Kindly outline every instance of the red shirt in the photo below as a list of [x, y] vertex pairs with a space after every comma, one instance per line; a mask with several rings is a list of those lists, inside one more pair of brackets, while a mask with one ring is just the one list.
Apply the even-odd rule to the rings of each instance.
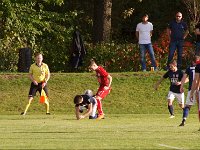
[[98, 68], [94, 71], [96, 71], [96, 75], [98, 79], [98, 81], [101, 87], [102, 86], [108, 86], [109, 84], [109, 79], [107, 78], [109, 74], [108, 74], [104, 68], [100, 66], [98, 66]]

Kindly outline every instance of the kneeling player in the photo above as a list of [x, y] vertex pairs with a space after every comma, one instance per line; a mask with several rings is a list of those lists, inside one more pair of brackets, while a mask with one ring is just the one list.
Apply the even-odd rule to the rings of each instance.
[[[76, 116], [77, 120], [79, 120], [87, 117], [88, 115], [89, 117], [89, 119], [96, 119], [97, 117], [96, 112], [97, 106], [97, 102], [95, 98], [90, 95], [92, 94], [88, 94], [92, 92], [87, 92], [91, 90], [89, 90], [88, 89], [84, 95], [77, 95], [74, 97], [75, 111]], [[83, 107], [87, 109], [87, 110], [84, 114], [80, 114], [82, 110]]]

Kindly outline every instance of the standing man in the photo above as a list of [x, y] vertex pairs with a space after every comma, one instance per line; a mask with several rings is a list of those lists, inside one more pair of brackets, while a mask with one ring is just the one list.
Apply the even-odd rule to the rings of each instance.
[[112, 78], [106, 71], [103, 67], [97, 65], [95, 61], [92, 59], [91, 59], [89, 68], [97, 73], [96, 74], [100, 87], [99, 85], [99, 87], [95, 97], [97, 101], [98, 118], [96, 119], [103, 119], [104, 117], [103, 108], [102, 110], [102, 105], [101, 101], [110, 93], [111, 88]]
[[169, 64], [170, 70], [167, 71], [159, 81], [155, 84], [154, 89], [157, 90], [159, 86], [164, 79], [169, 78], [170, 82], [170, 90], [169, 90], [167, 98], [168, 102], [168, 109], [170, 114], [170, 118], [174, 118], [175, 117], [174, 114], [173, 102], [175, 98], [177, 98], [179, 105], [183, 110], [184, 106], [184, 93], [182, 93], [180, 92], [181, 80], [183, 76], [183, 72], [177, 68], [177, 62], [174, 60]]
[[169, 23], [169, 27], [168, 27], [167, 31], [169, 38], [170, 43], [169, 46], [169, 52], [168, 57], [167, 68], [169, 68], [169, 64], [172, 60], [174, 56], [175, 51], [177, 48], [177, 65], [178, 69], [181, 69], [182, 61], [182, 57], [183, 47], [184, 41], [188, 34], [189, 33], [187, 25], [183, 20], [182, 22], [182, 14], [181, 12], [177, 12], [176, 15], [175, 20], [174, 20]]
[[195, 75], [195, 71], [196, 61], [199, 61], [199, 57], [197, 56], [192, 60], [191, 64], [186, 70], [181, 81], [181, 85], [180, 89], [181, 93], [184, 92], [184, 82], [185, 84], [188, 80], [186, 79], [189, 78], [189, 81], [188, 92], [186, 100], [186, 104], [183, 110], [183, 115], [181, 124], [178, 126], [184, 126], [190, 110], [193, 105], [195, 104], [196, 98], [196, 96], [194, 100], [195, 101], [190, 101], [190, 94], [193, 80]]
[[[28, 100], [28, 104], [26, 106], [25, 111], [20, 114], [22, 115], [26, 115], [28, 109], [32, 101], [34, 96], [35, 96], [37, 91], [39, 91], [40, 95], [41, 95], [42, 88], [45, 92], [47, 97], [48, 98], [48, 94], [47, 83], [50, 77], [50, 72], [47, 64], [43, 63], [43, 57], [41, 53], [36, 53], [35, 56], [35, 63], [30, 66], [29, 75], [29, 77], [32, 83], [31, 84], [29, 92]], [[48, 99], [45, 101], [46, 109], [46, 114], [49, 115], [49, 103]]]
[[155, 71], [156, 69], [156, 63], [155, 59], [154, 52], [151, 41], [152, 32], [153, 30], [153, 26], [151, 22], [148, 22], [148, 15], [146, 14], [142, 16], [142, 22], [137, 24], [136, 31], [136, 36], [138, 40], [140, 52], [141, 58], [142, 71], [146, 71], [146, 60], [145, 56], [146, 54], [146, 50], [150, 51], [149, 52], [149, 53], [151, 60], [152, 68], [153, 66]]
[[199, 57], [200, 53], [200, 23], [198, 23], [195, 27], [196, 43], [195, 55], [198, 55]]

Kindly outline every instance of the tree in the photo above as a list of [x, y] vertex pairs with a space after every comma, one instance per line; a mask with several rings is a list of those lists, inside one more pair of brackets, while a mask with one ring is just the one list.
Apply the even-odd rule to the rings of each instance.
[[111, 37], [111, 14], [112, 4], [112, 0], [94, 0], [94, 24], [93, 41], [94, 43], [109, 42]]
[[199, 0], [183, 0], [184, 5], [185, 4], [189, 15], [190, 23], [191, 30], [192, 30], [194, 29], [196, 24], [200, 21], [200, 4]]
[[[0, 39], [0, 72], [5, 70], [10, 71], [15, 71], [17, 70], [16, 66], [18, 58], [18, 53], [19, 49], [27, 46], [34, 50], [32, 52], [38, 51], [42, 52], [45, 56], [49, 56], [45, 60], [46, 63], [51, 64], [51, 71], [56, 71], [60, 70], [64, 71], [66, 68], [66, 62], [69, 60], [66, 54], [70, 53], [68, 52], [71, 41], [73, 30], [73, 23], [76, 18], [78, 14], [76, 11], [72, 12], [60, 13], [53, 11], [53, 7], [62, 5], [63, 0], [48, 0], [44, 1], [36, 0], [32, 1], [22, 0], [4, 0], [0, 2], [0, 22], [1, 32]], [[51, 5], [52, 11], [48, 10]]]

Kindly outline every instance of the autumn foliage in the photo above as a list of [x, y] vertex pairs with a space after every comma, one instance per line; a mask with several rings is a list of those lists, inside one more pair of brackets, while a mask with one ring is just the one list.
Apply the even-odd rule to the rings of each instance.
[[[107, 44], [100, 44], [94, 45], [88, 44], [86, 45], [88, 53], [85, 62], [88, 62], [90, 58], [95, 57], [99, 64], [103, 65], [105, 68], [109, 70], [109, 72], [114, 72], [141, 71], [141, 67], [140, 58], [139, 48], [137, 44], [128, 43], [122, 44], [111, 43]], [[164, 30], [160, 35], [159, 39], [157, 41], [153, 42], [153, 46], [155, 54], [157, 66], [158, 66], [159, 70], [161, 70], [165, 69], [167, 61], [169, 48], [169, 41], [166, 30]], [[183, 51], [183, 69], [187, 67], [190, 62], [191, 58], [194, 54], [194, 48], [192, 43], [187, 41], [185, 41]], [[147, 50], [146, 57], [147, 70], [150, 70], [151, 64], [150, 56], [149, 55]], [[175, 52], [174, 59], [178, 58], [177, 57], [177, 54]], [[87, 63], [84, 64], [87, 65]]]

